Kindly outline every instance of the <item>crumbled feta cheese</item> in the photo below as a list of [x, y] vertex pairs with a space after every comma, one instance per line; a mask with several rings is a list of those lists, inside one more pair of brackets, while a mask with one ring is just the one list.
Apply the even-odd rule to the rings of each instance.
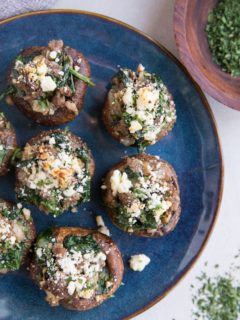
[[75, 64], [74, 69], [77, 71], [81, 70], [80, 69], [80, 67], [76, 65]]
[[132, 187], [132, 183], [128, 178], [127, 174], [124, 172], [122, 173], [118, 170], [114, 170], [114, 171], [110, 179], [112, 194], [113, 192], [113, 196], [116, 196], [117, 193], [128, 193], [131, 187]]
[[39, 258], [41, 258], [43, 253], [42, 248], [37, 248], [36, 253]]
[[153, 89], [150, 87], [141, 87], [137, 92], [138, 97], [137, 100], [137, 109], [142, 110], [149, 109], [147, 110], [152, 110], [155, 108], [159, 101], [159, 90], [155, 89]]
[[110, 236], [110, 232], [106, 225], [105, 224], [103, 219], [102, 216], [96, 216], [96, 222], [98, 227], [98, 231], [108, 236]]
[[76, 190], [74, 190], [74, 186], [71, 186], [62, 193], [67, 197], [72, 197], [76, 192]]
[[37, 67], [37, 71], [38, 75], [45, 75], [47, 73], [48, 69], [47, 65], [44, 63], [43, 63], [38, 66]]
[[51, 145], [55, 145], [56, 141], [54, 137], [50, 137], [49, 140], [49, 144]]
[[45, 92], [53, 91], [55, 90], [57, 86], [53, 79], [49, 76], [45, 76], [47, 77], [43, 77], [40, 81], [41, 85], [41, 87], [44, 93]]
[[73, 295], [75, 291], [76, 285], [75, 287], [75, 282], [71, 281], [70, 281], [67, 287], [68, 291], [69, 296], [70, 295]]
[[21, 203], [17, 203], [17, 208], [20, 209], [23, 207]]
[[131, 106], [133, 103], [133, 93], [131, 87], [127, 87], [125, 92], [124, 93], [123, 98], [122, 96], [123, 101], [126, 106]]
[[50, 59], [54, 60], [54, 58], [55, 60], [57, 56], [57, 52], [55, 51], [51, 51], [49, 54]]
[[138, 121], [134, 120], [132, 121], [131, 121], [129, 129], [130, 133], [134, 133], [142, 129], [142, 126]]
[[157, 132], [155, 131], [148, 131], [148, 132], [144, 134], [144, 139], [148, 141], [152, 142], [156, 140]]
[[29, 209], [25, 208], [23, 208], [22, 211], [24, 215], [24, 217], [27, 219], [25, 220], [29, 220], [31, 215], [31, 211]]
[[129, 260], [130, 268], [135, 271], [143, 271], [144, 269], [150, 262], [151, 261], [149, 257], [144, 254], [137, 254], [139, 255], [135, 255], [131, 256], [131, 259]]

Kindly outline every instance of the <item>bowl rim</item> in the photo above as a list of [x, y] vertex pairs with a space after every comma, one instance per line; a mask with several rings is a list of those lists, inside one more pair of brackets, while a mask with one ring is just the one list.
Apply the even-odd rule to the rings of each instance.
[[[196, 59], [193, 58], [188, 43], [186, 33], [187, 35], [185, 21], [186, 13], [188, 6], [191, 0], [175, 0], [174, 6], [173, 19], [173, 27], [176, 45], [182, 62], [185, 66], [192, 77], [199, 85], [204, 91], [216, 100], [226, 106], [236, 110], [240, 110], [240, 93], [238, 97], [228, 96], [214, 83], [207, 78], [196, 65]], [[220, 74], [224, 75], [228, 78], [223, 83], [227, 81], [239, 81], [239, 88], [240, 86], [240, 77], [233, 77], [228, 73], [223, 71], [217, 64], [212, 61], [211, 64], [214, 68], [218, 70]]]
[[213, 219], [205, 238], [200, 248], [195, 256], [182, 273], [168, 288], [165, 292], [135, 312], [123, 318], [122, 320], [129, 320], [146, 311], [159, 302], [179, 284], [193, 268], [205, 249], [211, 237], [218, 218], [222, 200], [224, 181], [224, 165], [222, 149], [220, 138], [218, 133], [217, 124], [214, 115], [206, 97], [200, 87], [188, 71], [186, 67], [167, 49], [158, 41], [154, 39], [144, 32], [120, 20], [101, 14], [84, 10], [70, 9], [47, 9], [45, 10], [40, 10], [17, 14], [8, 18], [0, 20], [0, 26], [19, 19], [31, 16], [34, 16], [46, 14], [56, 14], [60, 13], [67, 14], [76, 14], [89, 16], [98, 18], [108, 22], [112, 22], [129, 30], [136, 33], [144, 38], [157, 47], [167, 55], [183, 72], [189, 79], [198, 93], [207, 112], [216, 138], [219, 150], [219, 157], [220, 177], [218, 189], [218, 193], [215, 212], [214, 213]]

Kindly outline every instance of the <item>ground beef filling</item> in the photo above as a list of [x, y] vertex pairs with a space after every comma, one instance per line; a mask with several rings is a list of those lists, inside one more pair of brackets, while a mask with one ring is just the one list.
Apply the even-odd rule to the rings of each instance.
[[57, 298], [56, 291], [52, 292], [50, 288], [55, 287], [61, 288], [62, 293], [66, 291], [65, 298], [67, 296], [84, 299], [98, 299], [98, 296], [106, 293], [113, 287], [113, 281], [109, 273], [107, 265], [107, 256], [100, 248], [92, 235], [83, 236], [73, 235], [69, 235], [64, 238], [63, 243], [58, 242], [53, 234], [45, 234], [40, 237], [35, 248], [37, 263], [41, 269], [41, 277], [39, 282], [43, 288], [48, 288], [47, 291], [51, 291], [50, 296], [55, 297], [55, 301], [61, 301], [61, 293]]
[[17, 192], [20, 199], [36, 204], [56, 216], [60, 214], [66, 209], [71, 208], [78, 204], [89, 200], [90, 192], [90, 174], [88, 168], [90, 157], [89, 152], [84, 145], [80, 146], [74, 144], [69, 135], [63, 132], [54, 132], [43, 138], [36, 144], [27, 144], [24, 148], [21, 161], [17, 165], [18, 169], [18, 180], [22, 183]]
[[176, 120], [176, 114], [175, 105], [168, 90], [161, 80], [156, 76], [145, 71], [143, 66], [139, 65], [136, 72], [128, 69], [121, 69], [113, 80], [111, 89], [108, 97], [111, 104], [111, 108], [112, 118], [116, 125], [122, 123], [127, 127], [128, 133], [132, 139], [132, 141], [122, 139], [122, 143], [127, 145], [136, 143], [143, 148], [149, 144], [153, 144], [158, 140], [158, 136], [170, 126], [171, 128]]
[[32, 110], [43, 114], [44, 115], [54, 115], [57, 109], [64, 108], [77, 115], [79, 112], [76, 104], [72, 99], [75, 92], [75, 87], [74, 82], [81, 66], [81, 58], [77, 59], [77, 64], [73, 62], [72, 58], [67, 52], [68, 47], [64, 47], [64, 44], [62, 40], [52, 40], [45, 49], [38, 53], [32, 54], [28, 56], [20, 55], [16, 58], [14, 66], [10, 76], [12, 87], [14, 88], [13, 93], [14, 95], [22, 98], [29, 103], [32, 108]]
[[[150, 165], [149, 162], [137, 159], [130, 159], [129, 163], [119, 170], [114, 170], [110, 178], [110, 184], [112, 195], [114, 200], [113, 202], [114, 218], [123, 229], [129, 232], [133, 232], [136, 230], [143, 230], [151, 232], [156, 231], [160, 228], [168, 224], [173, 214], [177, 209], [179, 202], [179, 197], [176, 184], [170, 176], [166, 176], [164, 166], [166, 165], [156, 159], [156, 163]], [[105, 189], [107, 185], [103, 185], [102, 188]]]
[[21, 204], [12, 207], [7, 205], [3, 202], [0, 201], [0, 271], [1, 273], [9, 271], [18, 270], [23, 262], [24, 257], [24, 253], [29, 249], [30, 245], [28, 241], [33, 239], [29, 238], [31, 234], [30, 229], [30, 224], [32, 220], [29, 209], [23, 208]]

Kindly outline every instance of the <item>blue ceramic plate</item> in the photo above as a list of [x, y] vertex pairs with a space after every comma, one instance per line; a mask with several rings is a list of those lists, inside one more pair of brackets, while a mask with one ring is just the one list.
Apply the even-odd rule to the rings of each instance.
[[[89, 61], [92, 69], [92, 77], [97, 86], [88, 89], [83, 112], [69, 126], [70, 130], [84, 139], [92, 150], [96, 163], [96, 172], [93, 183], [91, 203], [80, 206], [77, 214], [67, 213], [56, 219], [50, 216], [46, 216], [34, 207], [31, 208], [38, 232], [51, 225], [95, 227], [95, 214], [101, 214], [109, 227], [113, 238], [121, 249], [125, 265], [124, 285], [119, 288], [115, 297], [95, 309], [81, 313], [66, 310], [61, 307], [50, 308], [44, 299], [44, 295], [31, 280], [28, 273], [25, 269], [0, 277], [0, 319], [13, 320], [47, 319], [52, 320], [95, 320], [99, 319], [112, 320], [127, 318], [142, 311], [162, 298], [183, 276], [189, 269], [203, 248], [213, 226], [221, 197], [222, 179], [222, 164], [220, 147], [213, 118], [207, 103], [200, 90], [187, 73], [183, 66], [161, 46], [134, 29], [108, 18], [92, 14], [73, 11], [50, 11], [26, 14], [0, 22], [0, 89], [4, 88], [6, 74], [10, 63], [21, 49], [36, 45], [46, 45], [50, 39], [63, 39], [66, 44], [84, 53]], [[110, 167], [123, 157], [138, 152], [135, 148], [126, 148], [112, 139], [103, 126], [101, 119], [101, 112], [110, 79], [117, 70], [118, 65], [135, 69], [140, 61], [151, 72], [155, 72], [161, 77], [172, 93], [176, 103], [178, 119], [173, 131], [166, 137], [155, 145], [148, 148], [148, 153], [158, 155], [172, 164], [178, 174], [181, 192], [182, 214], [180, 221], [174, 232], [161, 239], [148, 239], [128, 235], [112, 225], [102, 205], [100, 194], [101, 179]], [[16, 128], [19, 145], [24, 145], [31, 137], [48, 128], [33, 123], [27, 119], [15, 108], [1, 103], [1, 107]], [[142, 273], [134, 272], [129, 269], [127, 263], [130, 256], [137, 253], [146, 253], [151, 259], [151, 263]], [[0, 178], [0, 196], [14, 201], [14, 171]]]

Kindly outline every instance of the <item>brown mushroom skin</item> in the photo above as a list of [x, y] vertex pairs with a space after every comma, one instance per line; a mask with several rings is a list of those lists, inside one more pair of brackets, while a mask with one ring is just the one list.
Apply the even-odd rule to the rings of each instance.
[[107, 258], [107, 265], [110, 273], [114, 279], [114, 283], [112, 287], [106, 294], [98, 295], [90, 299], [79, 298], [76, 294], [72, 296], [69, 295], [66, 287], [55, 284], [53, 281], [49, 280], [43, 283], [39, 282], [38, 274], [42, 271], [40, 267], [37, 263], [35, 258], [30, 265], [30, 271], [32, 279], [39, 285], [41, 289], [59, 298], [58, 303], [66, 308], [71, 310], [82, 311], [91, 309], [101, 304], [106, 300], [111, 297], [121, 284], [123, 276], [124, 271], [124, 267], [122, 259], [121, 254], [117, 246], [111, 238], [94, 230], [87, 229], [83, 228], [69, 227], [61, 227], [59, 228], [55, 228], [53, 232], [57, 240], [57, 244], [63, 244], [64, 238], [69, 235], [76, 235], [81, 236], [92, 235], [94, 239], [100, 247], [102, 251], [106, 254]]
[[[66, 108], [58, 108], [53, 115], [43, 115], [42, 113], [34, 111], [31, 106], [27, 101], [20, 97], [14, 96], [16, 95], [11, 95], [10, 97], [12, 101], [18, 108], [21, 112], [29, 118], [43, 125], [58, 125], [66, 123], [76, 118], [77, 115], [72, 111]], [[89, 64], [83, 54], [72, 48], [67, 47], [66, 50], [73, 60], [74, 66], [78, 66], [80, 68], [79, 72], [85, 76], [90, 77], [91, 73]], [[75, 78], [74, 82], [75, 88], [75, 92], [71, 99], [74, 103], [75, 101], [79, 114], [83, 107], [84, 99], [86, 92], [87, 88], [87, 84], [81, 80]], [[36, 46], [25, 49], [19, 53], [23, 56], [35, 55], [39, 55], [48, 47], [42, 46]], [[78, 63], [77, 59], [81, 59], [81, 64]], [[11, 84], [11, 80], [9, 76], [8, 83]], [[14, 60], [12, 67], [12, 69], [14, 65]]]
[[5, 117], [3, 114], [3, 121], [4, 125], [0, 127], [0, 143], [8, 148], [10, 148], [7, 152], [3, 159], [2, 163], [0, 165], [0, 176], [5, 175], [9, 170], [10, 166], [11, 158], [17, 146], [17, 140], [15, 131], [13, 127], [10, 123]]
[[[84, 146], [88, 149], [90, 162], [89, 160], [88, 167], [88, 168], [90, 176], [93, 177], [95, 170], [95, 162], [92, 155], [91, 151], [90, 151], [85, 143], [83, 142], [81, 138], [75, 135], [70, 132], [66, 132], [67, 135], [69, 135], [71, 142], [75, 145], [80, 148]], [[56, 129], [54, 130], [44, 131], [29, 140], [28, 143], [30, 145], [35, 145], [39, 143], [43, 139], [53, 133], [58, 133], [63, 131], [60, 129]], [[21, 168], [16, 168], [16, 179], [15, 190], [17, 194], [20, 188], [24, 186], [21, 180]], [[47, 214], [49, 213], [47, 208], [42, 205], [38, 208]], [[69, 207], [71, 206], [70, 204]], [[66, 210], [68, 209], [67, 207]]]
[[[26, 247], [22, 254], [21, 265], [21, 266], [25, 264], [28, 265], [30, 261], [29, 256], [29, 252], [36, 237], [36, 231], [35, 226], [33, 220], [29, 220], [27, 224], [28, 230], [28, 235], [27, 233], [28, 238], [25, 241], [25, 247]], [[6, 207], [11, 211], [14, 206], [15, 205], [11, 202], [7, 200], [0, 198], [0, 202], [5, 204]], [[0, 274], [4, 274], [8, 272], [12, 272], [12, 270], [2, 269], [0, 269]], [[1, 220], [1, 215], [0, 218]]]
[[129, 234], [132, 234], [143, 237], [160, 237], [172, 232], [175, 228], [180, 218], [181, 211], [180, 196], [180, 191], [177, 176], [175, 171], [171, 165], [167, 162], [154, 156], [145, 154], [141, 154], [128, 157], [127, 156], [124, 160], [112, 167], [110, 171], [107, 174], [104, 180], [104, 184], [107, 188], [102, 190], [102, 195], [103, 201], [107, 208], [109, 214], [113, 223], [119, 228], [124, 231], [122, 227], [119, 224], [115, 214], [115, 200], [112, 194], [111, 187], [110, 179], [112, 175], [114, 170], [122, 170], [131, 163], [133, 159], [138, 159], [149, 164], [151, 166], [155, 166], [160, 162], [163, 164], [166, 175], [172, 179], [172, 183], [176, 189], [176, 197], [174, 197], [173, 202], [174, 212], [173, 210], [172, 215], [170, 221], [165, 225], [159, 226], [157, 230], [134, 230]]

